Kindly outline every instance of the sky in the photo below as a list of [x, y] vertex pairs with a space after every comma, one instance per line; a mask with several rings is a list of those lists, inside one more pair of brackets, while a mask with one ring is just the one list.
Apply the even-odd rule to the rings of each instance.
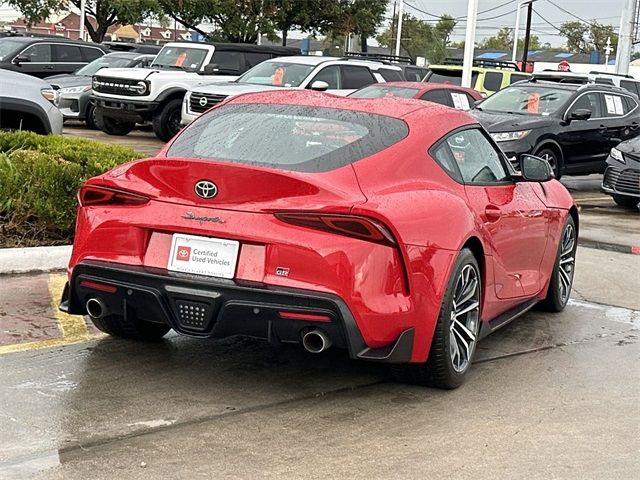
[[[545, 20], [534, 13], [532, 19], [532, 33], [539, 36], [543, 44], [547, 42], [554, 46], [563, 46], [565, 42], [564, 38], [558, 35], [556, 28], [566, 21], [582, 19], [586, 21], [591, 21], [595, 20], [599, 23], [613, 25], [616, 31], [619, 31], [620, 17], [625, 0], [536, 0], [533, 6], [534, 11], [539, 13]], [[500, 27], [507, 26], [514, 27], [516, 16], [516, 6], [519, 0], [478, 0], [478, 20], [476, 38], [480, 39], [495, 34]], [[405, 11], [419, 18], [427, 20], [438, 20], [428, 14], [439, 16], [443, 14], [448, 14], [454, 17], [466, 17], [468, 0], [404, 0]], [[461, 18], [452, 36], [452, 41], [464, 41], [466, 22]], [[521, 33], [524, 29], [526, 17], [526, 7], [521, 12]], [[564, 12], [554, 4], [565, 10]]]

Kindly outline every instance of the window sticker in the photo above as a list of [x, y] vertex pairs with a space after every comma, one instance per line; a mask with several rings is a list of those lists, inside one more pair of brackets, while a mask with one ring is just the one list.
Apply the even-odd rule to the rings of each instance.
[[466, 94], [457, 93], [455, 92], [451, 92], [451, 96], [453, 101], [454, 107], [454, 108], [464, 110], [469, 110], [470, 108], [468, 99], [466, 95]]
[[623, 115], [624, 111], [622, 103], [622, 98], [618, 96], [613, 96], [614, 101], [615, 111], [616, 115]]
[[616, 113], [616, 109], [613, 96], [609, 95], [605, 95], [605, 99], [606, 103], [607, 111], [608, 114], [614, 114]]

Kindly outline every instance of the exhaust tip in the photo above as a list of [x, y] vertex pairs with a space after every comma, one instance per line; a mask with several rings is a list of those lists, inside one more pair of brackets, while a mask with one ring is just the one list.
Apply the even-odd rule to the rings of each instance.
[[95, 319], [99, 319], [105, 316], [106, 312], [106, 306], [103, 301], [97, 298], [91, 298], [86, 302], [85, 307], [87, 312], [90, 317]]
[[332, 343], [330, 339], [325, 332], [319, 329], [315, 329], [304, 334], [302, 338], [302, 342], [303, 346], [308, 352], [313, 353], [320, 353], [326, 350], [330, 347]]

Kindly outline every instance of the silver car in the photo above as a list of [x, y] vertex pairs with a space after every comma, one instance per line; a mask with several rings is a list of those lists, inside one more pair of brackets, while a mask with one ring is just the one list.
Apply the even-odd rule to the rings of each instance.
[[63, 127], [63, 117], [60, 111], [54, 105], [56, 93], [47, 82], [35, 77], [6, 70], [0, 70], [0, 130], [27, 130], [42, 134], [61, 134]]

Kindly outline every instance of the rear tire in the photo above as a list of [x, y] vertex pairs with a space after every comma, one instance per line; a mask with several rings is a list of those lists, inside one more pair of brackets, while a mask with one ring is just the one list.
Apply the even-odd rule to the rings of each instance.
[[562, 231], [558, 247], [556, 259], [550, 281], [548, 292], [546, 297], [539, 305], [542, 310], [554, 312], [560, 312], [565, 308], [570, 296], [575, 268], [575, 258], [577, 247], [577, 233], [575, 227], [575, 223], [571, 215], [567, 215]]
[[96, 318], [88, 317], [99, 330], [109, 335], [129, 339], [148, 341], [157, 341], [167, 334], [171, 328], [167, 325], [127, 318], [117, 315], [109, 315], [98, 319]]
[[95, 116], [95, 123], [98, 128], [109, 135], [120, 136], [128, 135], [135, 127], [135, 123], [118, 120], [104, 115], [103, 109], [96, 109]]
[[614, 202], [618, 205], [627, 208], [633, 208], [637, 207], [640, 202], [638, 198], [624, 196], [618, 195], [612, 195]]
[[166, 142], [172, 139], [180, 130], [182, 106], [182, 99], [173, 99], [164, 105], [160, 111], [153, 117], [152, 124], [155, 135], [161, 140]]
[[481, 275], [477, 260], [471, 251], [465, 247], [459, 254], [450, 277], [435, 330], [428, 359], [425, 364], [399, 364], [391, 367], [394, 378], [403, 383], [433, 386], [444, 389], [454, 389], [461, 385], [472, 363], [477, 343], [480, 324]]

